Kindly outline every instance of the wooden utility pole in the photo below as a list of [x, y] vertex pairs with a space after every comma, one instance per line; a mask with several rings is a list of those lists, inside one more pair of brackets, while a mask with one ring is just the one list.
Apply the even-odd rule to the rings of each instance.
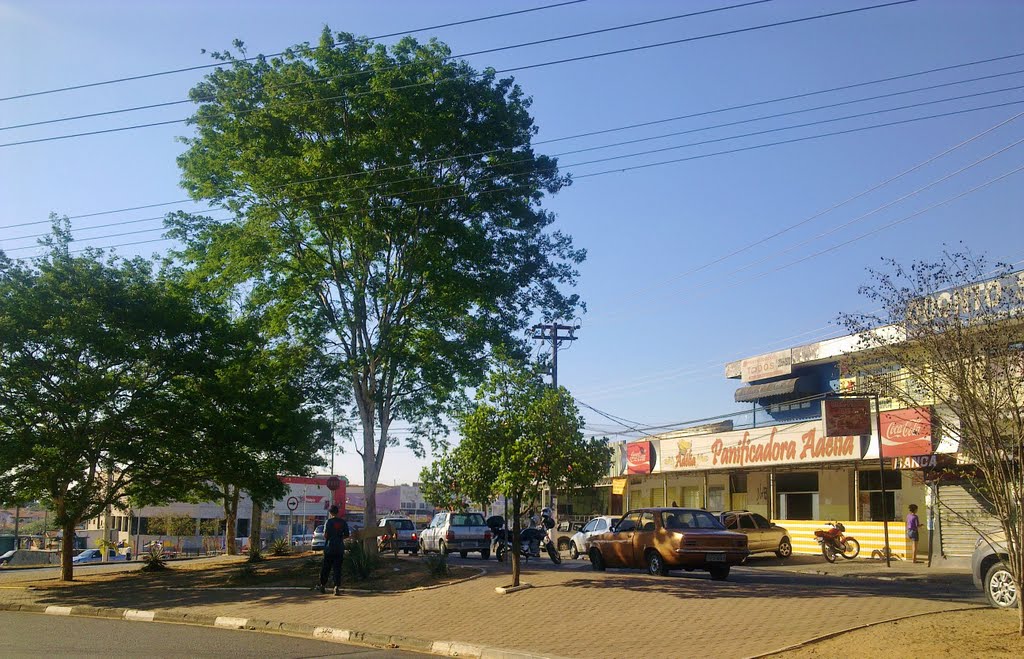
[[558, 360], [558, 348], [562, 341], [573, 341], [577, 339], [574, 335], [574, 331], [580, 329], [580, 325], [564, 325], [553, 322], [549, 324], [537, 324], [532, 327], [534, 334], [532, 338], [536, 340], [546, 341], [550, 340], [552, 347], [552, 386], [557, 388], [558, 384], [557, 376]]

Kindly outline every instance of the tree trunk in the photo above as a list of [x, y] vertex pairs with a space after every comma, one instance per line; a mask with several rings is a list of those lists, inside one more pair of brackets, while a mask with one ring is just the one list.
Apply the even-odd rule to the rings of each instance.
[[[377, 554], [377, 545], [375, 537], [369, 537], [365, 532], [375, 529], [377, 524], [376, 509], [376, 487], [379, 474], [376, 469], [374, 459], [367, 457], [372, 454], [364, 453], [364, 498], [365, 504], [364, 511], [364, 537], [363, 542], [365, 550], [369, 553]], [[373, 441], [371, 427], [368, 432], [364, 427], [364, 438], [372, 447]], [[366, 435], [370, 435], [367, 440]]]
[[250, 528], [249, 543], [250, 551], [262, 549], [261, 537], [262, 527], [262, 507], [257, 501], [252, 500], [252, 509], [250, 523]]
[[520, 585], [520, 552], [519, 550], [521, 545], [520, 536], [521, 531], [520, 518], [521, 513], [520, 509], [521, 503], [521, 498], [517, 496], [513, 496], [512, 501], [512, 515], [513, 519], [512, 532], [512, 546], [509, 550], [511, 554], [512, 562], [513, 581], [512, 586], [515, 587]]
[[225, 515], [225, 529], [226, 551], [228, 555], [238, 555], [236, 534], [237, 522], [237, 511], [239, 496], [239, 489], [229, 485], [224, 487]]
[[75, 525], [73, 522], [65, 522], [62, 526], [62, 531], [63, 535], [61, 545], [61, 581], [73, 581], [73, 565], [72, 560]]

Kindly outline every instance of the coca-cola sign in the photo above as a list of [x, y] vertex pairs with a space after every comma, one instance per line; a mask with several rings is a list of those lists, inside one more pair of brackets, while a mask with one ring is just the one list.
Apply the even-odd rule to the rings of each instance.
[[653, 453], [652, 444], [650, 441], [639, 441], [626, 444], [627, 470], [627, 474], [651, 474]]
[[931, 422], [930, 410], [926, 408], [912, 408], [886, 412], [882, 412], [880, 417], [881, 435], [881, 449], [883, 458], [910, 456], [919, 456], [932, 453]]

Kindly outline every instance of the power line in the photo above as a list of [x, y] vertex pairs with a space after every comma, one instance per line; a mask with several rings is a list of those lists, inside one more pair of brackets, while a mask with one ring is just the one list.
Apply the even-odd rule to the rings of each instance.
[[[55, 93], [82, 89], [151, 78], [180, 73], [222, 67], [225, 63], [212, 63], [131, 76], [127, 76], [109, 80], [80, 84], [4, 97], [0, 97], [0, 102]], [[357, 39], [356, 41], [371, 41], [444, 28], [457, 26], [546, 10], [586, 2], [586, 0], [569, 0], [564, 2], [532, 8], [514, 11], [413, 29]], [[251, 61], [264, 57], [273, 57], [283, 55], [283, 51], [276, 53], [246, 58], [240, 61]]]
[[[786, 101], [793, 100], [866, 86], [926, 75], [934, 73], [1010, 59], [1024, 56], [1023, 52], [908, 73], [818, 90], [682, 115], [610, 128], [591, 131], [533, 142], [532, 146], [576, 139], [655, 125]], [[272, 188], [274, 190], [301, 184], [359, 176], [400, 169], [411, 169], [413, 165], [403, 164], [337, 175], [298, 180]], [[170, 201], [87, 213], [68, 216], [68, 219], [78, 219], [160, 207], [193, 203], [194, 199], [187, 198]], [[487, 155], [505, 150], [495, 149], [486, 151], [434, 159], [426, 161], [422, 164], [432, 164], [461, 158]], [[51, 220], [45, 219], [4, 226], [0, 228], [14, 228], [39, 224], [47, 224]], [[969, 82], [986, 78], [982, 77], [969, 79], [960, 82]]]
[[[800, 18], [674, 40], [556, 60], [495, 70], [494, 73], [507, 73], [600, 58], [690, 42], [817, 20], [916, 2], [919, 0], [897, 0], [892, 2], [813, 16]], [[1, 148], [55, 141], [179, 123], [185, 123], [188, 119], [149, 123], [24, 140], [0, 144]], [[437, 84], [435, 80], [422, 82], [340, 96], [336, 98], [349, 98], [367, 94], [386, 93], [409, 88]], [[330, 99], [312, 99], [304, 103], [322, 102]]]
[[[953, 111], [883, 123], [771, 142], [704, 154], [595, 172], [574, 176], [574, 180], [584, 180], [594, 177], [669, 164], [673, 164], [722, 155], [729, 155], [774, 146], [790, 144], [833, 136], [849, 134], [880, 128], [906, 124], [931, 119], [958, 115], [973, 112], [1022, 104], [1024, 100]], [[510, 189], [514, 186], [499, 186], [493, 188], [454, 195], [449, 197], [426, 200], [431, 203], [438, 203], [493, 192]], [[679, 146], [670, 148], [676, 148], [745, 137], [778, 131], [783, 129], [770, 130]], [[644, 153], [615, 156], [567, 165], [567, 167], [589, 164], [646, 154]], [[510, 179], [535, 174], [536, 170], [523, 173], [511, 174], [505, 177]], [[158, 240], [105, 246], [103, 249], [141, 244]], [[436, 190], [436, 188], [424, 188], [403, 193], [411, 194]], [[93, 241], [125, 234], [113, 234], [89, 238]], [[790, 127], [795, 128], [836, 120], [826, 120]], [[32, 248], [28, 246], [14, 248], [8, 251], [15, 251]], [[334, 215], [312, 217], [312, 219], [328, 219]]]
[[[451, 55], [441, 58], [443, 62], [475, 56], [546, 44], [600, 34], [656, 24], [770, 2], [775, 0], [753, 0], [749, 2], [632, 23], [526, 42]], [[77, 120], [172, 106], [193, 102], [206, 102], [217, 100], [213, 98], [191, 99], [184, 99], [51, 119], [0, 127], [0, 131], [45, 125]], [[393, 66], [314, 79], [315, 82], [343, 79], [370, 74], [377, 74], [392, 71], [414, 65], [414, 61]], [[295, 105], [301, 106], [312, 103], [361, 96], [364, 92], [324, 98], [311, 99], [284, 105], [288, 107]], [[284, 88], [308, 84], [304, 81], [283, 85]], [[248, 61], [255, 58], [246, 58], [239, 61]], [[244, 111], [237, 114], [243, 114], [252, 111]]]

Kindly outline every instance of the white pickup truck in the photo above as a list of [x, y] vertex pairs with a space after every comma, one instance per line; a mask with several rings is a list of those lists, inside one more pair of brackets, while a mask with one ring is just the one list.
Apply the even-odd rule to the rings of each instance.
[[420, 550], [425, 553], [429, 551], [438, 552], [444, 555], [453, 552], [458, 552], [462, 558], [466, 558], [469, 552], [479, 552], [485, 561], [490, 558], [491, 532], [481, 513], [458, 513], [442, 512], [435, 515], [427, 528], [420, 533], [419, 542]]

